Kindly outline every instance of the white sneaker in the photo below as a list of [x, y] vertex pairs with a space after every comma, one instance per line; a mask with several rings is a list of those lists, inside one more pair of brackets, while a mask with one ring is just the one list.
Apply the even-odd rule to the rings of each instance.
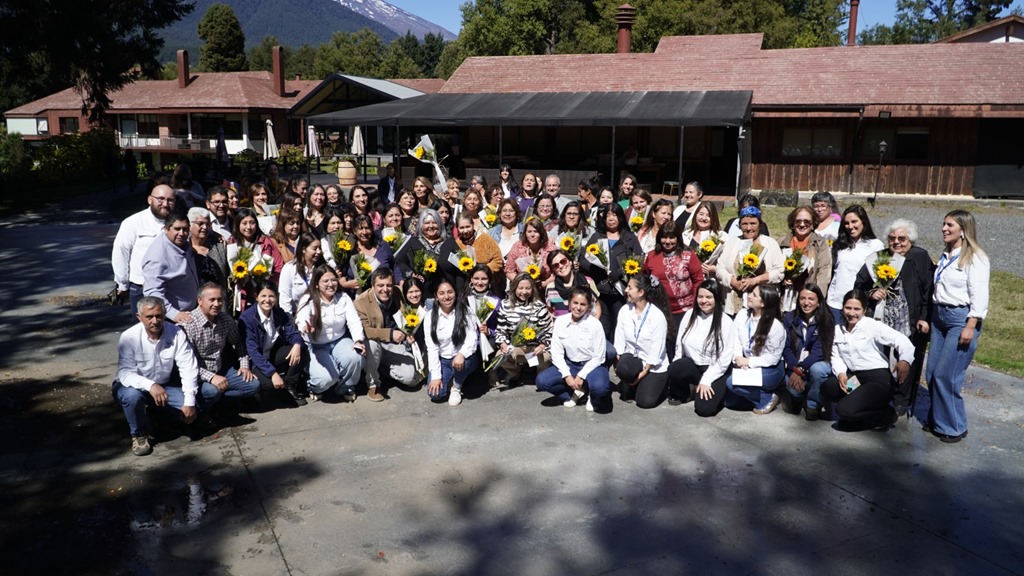
[[457, 406], [462, 403], [462, 398], [461, 389], [452, 387], [448, 401], [449, 406]]
[[569, 400], [565, 401], [563, 404], [564, 407], [569, 408], [574, 408], [578, 406], [584, 395], [584, 392], [581, 390], [574, 390]]
[[594, 407], [590, 398], [588, 397], [585, 408], [587, 412], [594, 412]]

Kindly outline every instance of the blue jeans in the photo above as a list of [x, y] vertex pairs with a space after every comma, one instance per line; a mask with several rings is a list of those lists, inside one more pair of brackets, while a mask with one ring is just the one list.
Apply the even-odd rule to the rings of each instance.
[[807, 372], [804, 378], [805, 384], [803, 392], [797, 391], [787, 385], [787, 389], [797, 404], [803, 403], [806, 397], [806, 404], [808, 409], [815, 410], [821, 405], [820, 392], [821, 385], [831, 373], [831, 365], [825, 361], [820, 361], [813, 364]]
[[726, 384], [727, 390], [726, 405], [731, 408], [745, 407], [747, 403], [753, 404], [755, 408], [762, 408], [770, 402], [775, 390], [783, 384], [785, 377], [784, 363], [780, 361], [777, 365], [761, 368], [762, 374], [762, 384], [760, 388], [741, 386], [734, 387], [732, 373], [727, 377]]
[[933, 308], [930, 345], [927, 362], [926, 379], [931, 400], [928, 421], [936, 433], [953, 436], [960, 435], [967, 431], [967, 416], [962, 394], [967, 369], [973, 358], [982, 326], [982, 322], [978, 321], [971, 343], [965, 347], [958, 344], [959, 337], [966, 324], [969, 307], [948, 307], [937, 305]]
[[[211, 383], [207, 382], [203, 382], [204, 386], [208, 384], [218, 391], [217, 397], [212, 401], [214, 402], [222, 396], [236, 398], [242, 398], [254, 396], [260, 389], [260, 383], [254, 374], [253, 379], [247, 383], [242, 377], [238, 370], [231, 366], [223, 375], [228, 380], [228, 386], [226, 390], [222, 391]], [[209, 406], [212, 402], [206, 405]]]
[[322, 394], [331, 391], [339, 395], [353, 393], [358, 382], [365, 363], [365, 358], [354, 349], [354, 340], [347, 336], [331, 342], [320, 344], [310, 344], [309, 391], [314, 394]]
[[[570, 389], [556, 366], [551, 366], [538, 374], [535, 382], [538, 390], [548, 392], [556, 396], [564, 402], [570, 399]], [[604, 366], [599, 366], [589, 373], [585, 381], [594, 405], [610, 394], [610, 386], [608, 369]], [[585, 363], [577, 363], [566, 358], [565, 361], [572, 376], [577, 376]]]
[[[116, 379], [112, 386], [112, 396], [121, 406], [128, 422], [131, 435], [136, 436], [152, 433], [151, 425], [146, 410], [147, 405], [153, 407], [160, 413], [164, 414], [168, 419], [180, 421], [183, 415], [181, 410], [184, 405], [184, 395], [180, 385], [168, 384], [163, 386], [168, 397], [166, 406], [157, 407], [149, 392], [124, 386]], [[196, 409], [203, 411], [213, 404], [220, 396], [220, 391], [211, 384], [202, 382], [196, 398]]]
[[[441, 382], [441, 386], [436, 395], [431, 395], [428, 388], [428, 394], [432, 400], [437, 401], [443, 400], [449, 394], [449, 386], [461, 391], [464, 383], [475, 370], [480, 362], [478, 353], [475, 353], [466, 358], [462, 370], [455, 370], [452, 366], [452, 359], [440, 357], [441, 371], [440, 378]], [[432, 374], [428, 369], [427, 380], [428, 384], [437, 378], [437, 374]]]

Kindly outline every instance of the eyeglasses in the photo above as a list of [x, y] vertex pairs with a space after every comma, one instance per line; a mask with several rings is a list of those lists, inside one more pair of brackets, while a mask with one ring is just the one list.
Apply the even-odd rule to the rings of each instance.
[[554, 268], [561, 268], [564, 266], [568, 266], [570, 263], [568, 259], [562, 259], [553, 263]]
[[208, 202], [212, 205], [219, 206], [227, 205], [228, 204], [228, 200], [222, 200], [214, 201], [212, 200]]
[[909, 241], [909, 237], [905, 236], [897, 236], [891, 235], [887, 237], [890, 243], [904, 243]]
[[175, 201], [175, 197], [160, 197], [151, 195], [150, 197], [154, 200], [159, 203], [173, 204]]
[[812, 220], [800, 219], [799, 219], [794, 221], [794, 225], [797, 226], [808, 226], [812, 224]]

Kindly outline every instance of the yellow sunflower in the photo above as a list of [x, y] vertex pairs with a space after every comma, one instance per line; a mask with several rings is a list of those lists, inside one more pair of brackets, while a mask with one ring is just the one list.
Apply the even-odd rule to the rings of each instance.
[[364, 261], [360, 263], [360, 268], [365, 271], [368, 272], [372, 272], [372, 266], [366, 261]]
[[464, 256], [459, 259], [458, 265], [461, 272], [467, 272], [472, 269], [476, 265], [473, 259], [467, 256]]
[[388, 235], [383, 238], [383, 239], [386, 243], [390, 244], [394, 243], [396, 239], [396, 235]]
[[566, 236], [561, 240], [560, 244], [560, 248], [567, 251], [571, 249], [575, 244], [575, 242], [572, 237]]
[[784, 266], [786, 271], [793, 271], [796, 267], [796, 260], [791, 258], [790, 258], [785, 261]]
[[529, 264], [526, 268], [526, 272], [531, 278], [535, 280], [539, 277], [540, 273], [540, 267], [535, 264]]
[[897, 276], [897, 272], [893, 266], [887, 264], [883, 264], [877, 268], [877, 274], [880, 279], [889, 280], [893, 279]]
[[497, 216], [494, 214], [486, 214], [484, 218], [486, 222], [488, 225], [492, 225], [496, 222]]
[[752, 269], [756, 268], [759, 264], [759, 259], [757, 255], [748, 253], [743, 258], [743, 264], [748, 267]]
[[347, 239], [342, 239], [337, 242], [337, 248], [344, 251], [349, 251], [353, 248], [351, 244]]
[[271, 215], [274, 216], [278, 216], [280, 212], [280, 209], [276, 209], [272, 211]]
[[495, 310], [496, 306], [494, 302], [490, 300], [487, 300], [486, 303], [489, 308], [493, 310], [494, 308]]
[[534, 329], [530, 327], [525, 327], [522, 332], [522, 335], [525, 340], [530, 341], [534, 340], [536, 337], [536, 333]]
[[267, 266], [263, 263], [259, 263], [253, 267], [252, 272], [253, 276], [263, 276], [267, 274], [268, 270]]
[[424, 148], [422, 147], [418, 147], [414, 150], [414, 154], [417, 159], [422, 159], [424, 155]]
[[623, 267], [625, 274], [630, 275], [635, 275], [640, 272], [640, 265], [636, 261], [630, 260], [626, 261]]
[[586, 249], [587, 253], [592, 254], [590, 255], [595, 255], [599, 254], [600, 250], [599, 246], [596, 244], [589, 244]]
[[711, 253], [717, 248], [717, 244], [711, 239], [707, 239], [700, 243], [700, 250], [707, 253]]
[[641, 226], [644, 222], [644, 220], [642, 216], [633, 216], [630, 220], [630, 224], [634, 226]]
[[414, 328], [418, 326], [420, 322], [418, 315], [414, 314], [409, 314], [405, 316], [406, 326]]
[[232, 270], [233, 275], [235, 278], [240, 280], [245, 278], [248, 274], [248, 270], [246, 265], [244, 262], [238, 261], [233, 265]]
[[424, 272], [431, 273], [436, 272], [437, 268], [437, 263], [435, 259], [430, 258], [425, 261], [423, 267]]

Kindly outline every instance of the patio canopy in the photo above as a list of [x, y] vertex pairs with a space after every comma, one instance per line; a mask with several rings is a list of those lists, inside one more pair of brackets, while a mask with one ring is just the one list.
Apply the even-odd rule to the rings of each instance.
[[312, 116], [308, 120], [316, 125], [439, 126], [669, 126], [741, 126], [749, 118], [752, 95], [752, 91], [685, 91], [663, 92], [634, 91], [628, 92], [495, 93], [451, 93], [431, 94]]

